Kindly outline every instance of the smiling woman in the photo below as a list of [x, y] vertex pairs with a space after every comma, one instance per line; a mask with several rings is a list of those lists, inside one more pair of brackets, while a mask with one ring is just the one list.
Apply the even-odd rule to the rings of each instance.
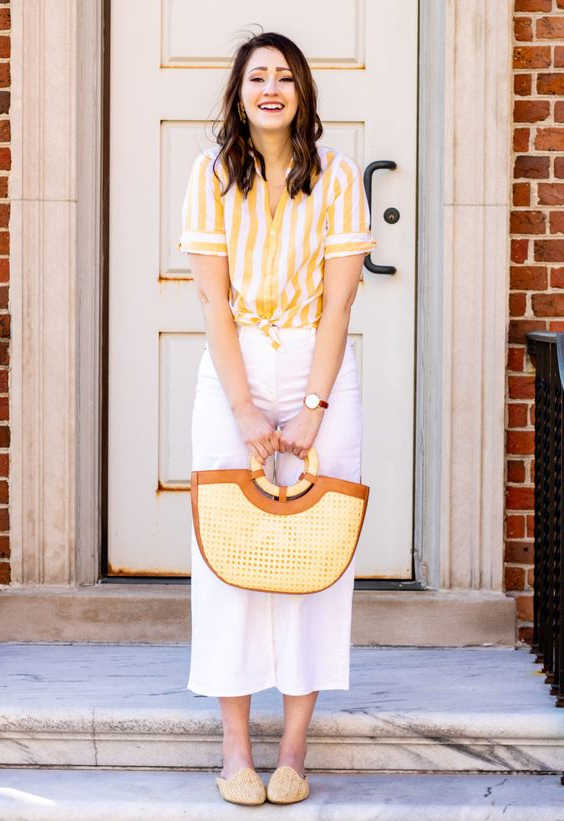
[[[225, 92], [217, 147], [202, 150], [194, 161], [183, 204], [179, 249], [191, 255], [190, 267], [202, 299], [208, 342], [200, 363], [192, 417], [192, 471], [248, 467], [250, 452], [270, 471], [277, 451], [276, 479], [283, 487], [294, 484], [302, 460], [315, 442], [320, 474], [356, 482], [360, 481], [361, 403], [356, 359], [347, 331], [364, 257], [376, 244], [369, 232], [369, 210], [359, 167], [350, 156], [318, 142], [323, 130], [317, 111], [317, 92], [307, 61], [298, 47], [282, 34], [266, 33], [252, 38], [238, 49]], [[288, 803], [305, 799], [310, 791], [304, 772], [307, 731], [319, 689], [348, 689], [354, 559], [337, 582], [316, 594], [280, 594], [234, 587], [218, 579], [202, 559], [192, 527], [192, 643], [188, 687], [198, 693], [219, 698], [224, 726], [223, 769], [217, 784], [224, 799], [254, 805], [265, 800], [264, 786], [254, 770], [248, 724], [251, 693], [276, 686], [284, 696], [284, 728], [276, 770], [266, 790], [270, 801]]]
[[306, 58], [296, 44], [282, 35], [266, 33], [252, 38], [241, 46], [235, 56], [224, 94], [222, 114], [214, 125], [214, 129], [221, 123], [215, 139], [221, 147], [220, 154], [227, 171], [227, 190], [236, 183], [244, 195], [250, 191], [254, 178], [254, 157], [258, 160], [259, 167], [264, 178], [281, 188], [285, 184], [284, 173], [292, 156], [295, 164], [288, 182], [288, 193], [293, 197], [300, 191], [310, 194], [312, 177], [321, 170], [314, 142], [320, 138], [323, 128], [317, 112], [317, 89]]

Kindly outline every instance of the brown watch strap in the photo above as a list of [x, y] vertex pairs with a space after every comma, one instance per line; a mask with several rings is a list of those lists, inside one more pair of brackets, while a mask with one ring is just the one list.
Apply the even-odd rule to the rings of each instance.
[[[323, 400], [320, 398], [317, 407], [327, 408], [329, 406], [327, 401]], [[306, 397], [304, 397], [304, 404], [307, 408], [308, 407], [306, 403]]]

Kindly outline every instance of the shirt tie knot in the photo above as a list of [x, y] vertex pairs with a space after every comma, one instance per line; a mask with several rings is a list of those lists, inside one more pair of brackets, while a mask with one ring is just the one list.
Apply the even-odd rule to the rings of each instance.
[[260, 317], [258, 321], [258, 327], [269, 337], [274, 348], [279, 348], [281, 344], [280, 338], [278, 330], [278, 326], [273, 324], [270, 318], [266, 317]]

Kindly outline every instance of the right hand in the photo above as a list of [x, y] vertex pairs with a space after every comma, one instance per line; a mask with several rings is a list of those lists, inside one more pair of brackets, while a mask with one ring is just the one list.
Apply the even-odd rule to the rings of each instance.
[[253, 402], [248, 401], [233, 411], [236, 420], [241, 432], [242, 437], [249, 450], [253, 451], [258, 460], [262, 463], [279, 448], [279, 438], [280, 432], [275, 429], [266, 416]]

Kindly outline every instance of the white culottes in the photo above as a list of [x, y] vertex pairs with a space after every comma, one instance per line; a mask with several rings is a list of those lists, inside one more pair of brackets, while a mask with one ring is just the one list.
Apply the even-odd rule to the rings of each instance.
[[[191, 545], [191, 605], [192, 627], [190, 669], [187, 689], [207, 696], [239, 696], [274, 687], [286, 695], [301, 695], [324, 689], [349, 689], [351, 615], [355, 557], [344, 573], [332, 586], [313, 594], [269, 593], [238, 588], [221, 581], [202, 559], [192, 524]], [[312, 361], [316, 328], [278, 328], [281, 347], [275, 350], [266, 334], [256, 326], [236, 325], [252, 399], [274, 425], [282, 428], [302, 408]], [[250, 468], [250, 453], [242, 437], [206, 345], [199, 364], [192, 416], [192, 470]], [[353, 340], [348, 338], [342, 363], [338, 373], [314, 443], [319, 457], [319, 474], [360, 482], [361, 424], [360, 384]], [[293, 485], [304, 468], [304, 462], [291, 453], [276, 453], [265, 460], [264, 473], [278, 485]]]

